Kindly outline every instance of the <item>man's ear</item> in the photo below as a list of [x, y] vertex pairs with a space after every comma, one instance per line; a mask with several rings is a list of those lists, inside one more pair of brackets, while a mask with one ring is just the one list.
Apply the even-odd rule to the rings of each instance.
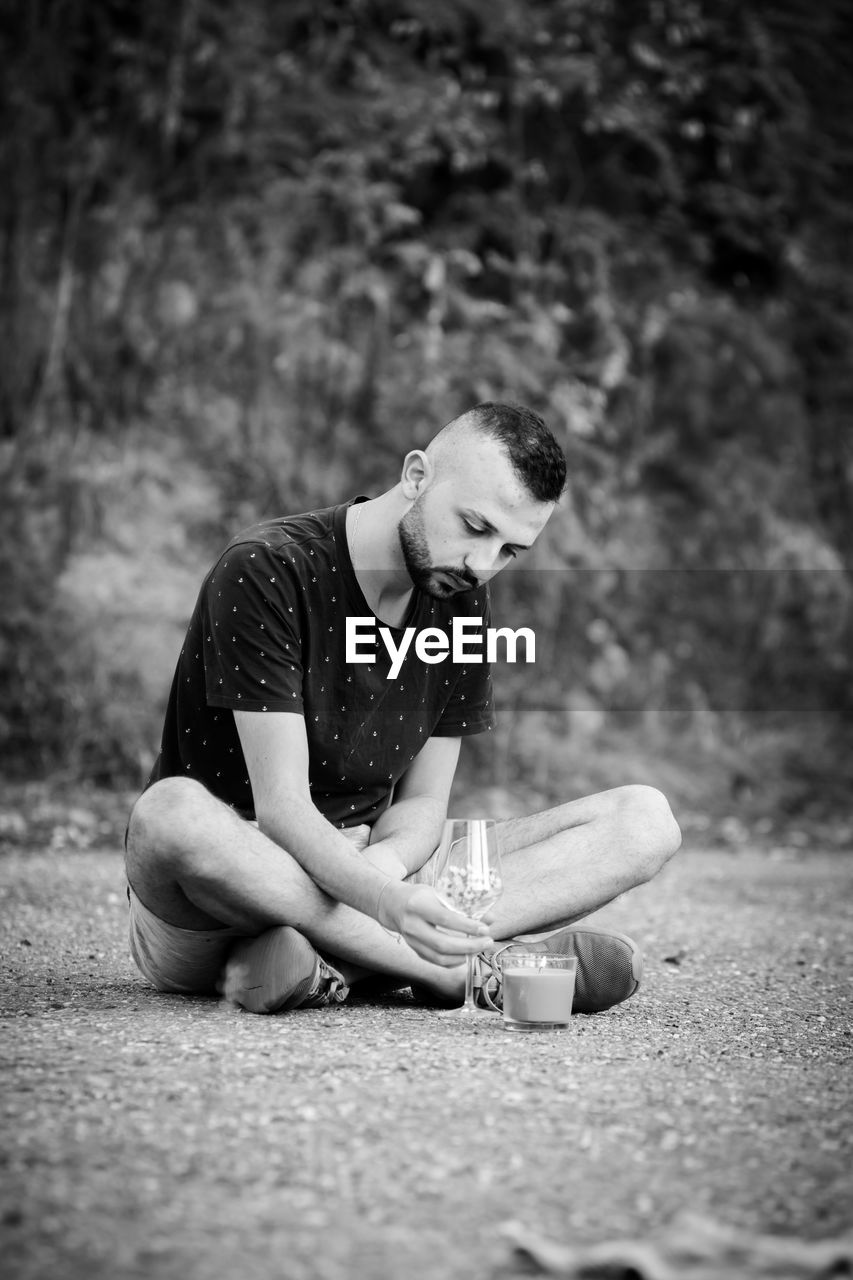
[[403, 462], [401, 477], [401, 486], [403, 494], [408, 501], [413, 502], [428, 486], [434, 476], [434, 468], [432, 462], [423, 450], [412, 450], [406, 456]]

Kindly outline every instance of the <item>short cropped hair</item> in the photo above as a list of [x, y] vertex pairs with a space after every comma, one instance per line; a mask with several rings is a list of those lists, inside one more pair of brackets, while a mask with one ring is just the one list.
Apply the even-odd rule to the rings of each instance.
[[567, 467], [565, 456], [558, 442], [541, 417], [530, 409], [514, 404], [494, 402], [484, 402], [475, 406], [455, 421], [471, 425], [502, 444], [506, 451], [515, 472], [532, 497], [541, 502], [557, 502], [565, 487]]

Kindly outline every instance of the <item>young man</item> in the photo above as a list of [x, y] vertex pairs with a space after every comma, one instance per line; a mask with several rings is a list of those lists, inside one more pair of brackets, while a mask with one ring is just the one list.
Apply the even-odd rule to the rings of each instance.
[[428, 627], [438, 650], [456, 615], [488, 621], [487, 581], [537, 540], [563, 490], [566, 460], [539, 416], [516, 406], [483, 403], [451, 422], [424, 448], [407, 453], [397, 485], [377, 497], [263, 524], [235, 538], [204, 581], [175, 673], [158, 762], [130, 818], [127, 847], [132, 953], [143, 974], [161, 991], [224, 994], [250, 1011], [270, 1013], [342, 1000], [353, 983], [379, 975], [436, 1003], [461, 1003], [466, 955], [475, 954], [480, 1002], [500, 1006], [500, 956], [518, 935], [553, 930], [535, 947], [579, 956], [575, 1010], [593, 1012], [631, 996], [640, 982], [641, 954], [630, 938], [572, 923], [656, 873], [680, 844], [679, 831], [662, 794], [647, 786], [623, 787], [500, 824], [504, 893], [482, 924], [450, 910], [429, 886], [462, 738], [493, 727], [489, 668], [445, 654], [438, 662], [410, 639]]

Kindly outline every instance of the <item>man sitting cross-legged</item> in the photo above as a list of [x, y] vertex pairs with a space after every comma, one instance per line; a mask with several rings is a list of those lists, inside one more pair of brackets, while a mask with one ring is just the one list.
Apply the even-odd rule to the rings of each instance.
[[[579, 957], [574, 1009], [593, 1013], [633, 995], [640, 978], [641, 954], [630, 938], [576, 923], [612, 899], [654, 876], [679, 846], [680, 833], [663, 794], [645, 785], [624, 786], [500, 824], [504, 892], [482, 923], [465, 917], [445, 905], [429, 884], [463, 736], [491, 730], [494, 712], [488, 666], [470, 661], [425, 660], [414, 643], [405, 648], [404, 629], [450, 634], [454, 616], [489, 620], [487, 581], [536, 541], [565, 484], [565, 460], [554, 438], [536, 414], [514, 406], [485, 403], [462, 415], [404, 459], [399, 482], [379, 496], [262, 524], [232, 540], [204, 581], [176, 669], [157, 764], [130, 817], [126, 853], [132, 953], [142, 973], [161, 991], [225, 995], [250, 1011], [270, 1013], [342, 1000], [352, 985], [379, 976], [438, 1005], [462, 1002], [466, 955], [474, 953], [480, 1002], [500, 1007], [500, 955], [521, 935], [551, 933], [533, 946]], [[347, 617], [387, 630], [372, 652], [347, 650]]]

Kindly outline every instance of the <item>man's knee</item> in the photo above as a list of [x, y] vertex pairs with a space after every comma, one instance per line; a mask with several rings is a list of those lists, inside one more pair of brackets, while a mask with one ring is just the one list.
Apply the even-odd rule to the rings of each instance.
[[681, 845], [681, 831], [664, 794], [655, 787], [641, 784], [631, 784], [616, 789], [613, 794], [620, 822], [623, 825], [631, 847], [637, 851], [640, 873], [644, 879], [651, 879], [675, 853]]
[[127, 861], [129, 870], [140, 858], [148, 861], [179, 853], [182, 846], [181, 834], [199, 817], [201, 809], [208, 808], [213, 798], [202, 785], [192, 780], [179, 777], [169, 777], [156, 782], [139, 797], [131, 813], [127, 833]]
[[131, 814], [128, 830], [125, 862], [128, 882], [141, 902], [164, 922], [191, 930], [215, 928], [221, 920], [195, 904], [190, 888], [208, 877], [215, 855], [212, 851], [222, 821], [240, 822], [228, 807], [197, 782], [179, 777], [161, 779], [140, 796]]

